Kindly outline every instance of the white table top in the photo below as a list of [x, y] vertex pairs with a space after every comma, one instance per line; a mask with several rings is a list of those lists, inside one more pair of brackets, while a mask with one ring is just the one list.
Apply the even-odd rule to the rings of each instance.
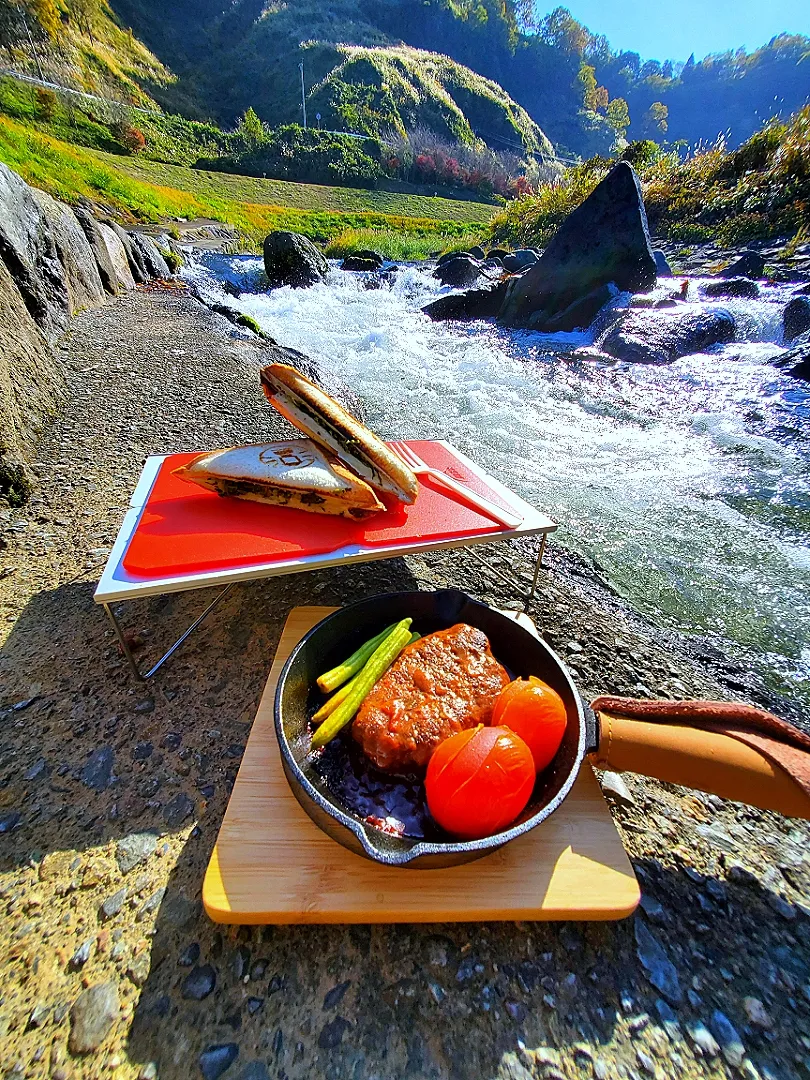
[[100, 604], [271, 577], [335, 566], [397, 557], [408, 554], [434, 550], [458, 548], [530, 535], [547, 534], [557, 529], [557, 524], [534, 508], [448, 443], [442, 440], [440, 444], [455, 455], [461, 463], [479, 476], [495, 492], [501, 495], [525, 519], [518, 527], [450, 540], [418, 542], [413, 540], [383, 548], [352, 545], [317, 555], [300, 556], [264, 564], [195, 573], [171, 577], [142, 579], [129, 574], [123, 566], [123, 560], [165, 456], [151, 456], [147, 460], [129, 503], [129, 507], [94, 594], [94, 601]]

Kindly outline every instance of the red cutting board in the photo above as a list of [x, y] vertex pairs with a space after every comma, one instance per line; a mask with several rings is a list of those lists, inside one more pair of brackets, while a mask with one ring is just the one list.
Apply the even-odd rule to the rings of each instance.
[[[386, 498], [387, 510], [363, 522], [218, 496], [173, 475], [173, 470], [193, 459], [194, 454], [169, 455], [163, 462], [122, 561], [128, 574], [146, 579], [183, 576], [318, 555], [353, 546], [395, 548], [414, 542], [451, 540], [503, 531], [505, 527], [449, 495], [428, 478], [419, 477], [419, 496], [412, 507]], [[472, 490], [507, 508], [507, 504], [446, 447], [434, 442], [411, 442], [414, 449], [428, 463], [469, 484]]]

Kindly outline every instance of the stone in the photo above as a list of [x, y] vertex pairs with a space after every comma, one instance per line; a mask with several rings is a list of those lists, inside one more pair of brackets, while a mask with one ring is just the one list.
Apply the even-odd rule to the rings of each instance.
[[743, 1007], [749, 1022], [756, 1027], [767, 1030], [773, 1027], [773, 1020], [763, 1004], [758, 998], [748, 996], [743, 999]]
[[108, 218], [104, 220], [104, 224], [111, 228], [121, 242], [124, 250], [131, 275], [136, 284], [146, 284], [151, 278], [139, 247], [134, 244], [129, 233], [113, 220]]
[[158, 837], [155, 833], [131, 833], [117, 842], [115, 852], [116, 859], [121, 874], [127, 874], [138, 865], [146, 861], [155, 851]]
[[712, 1058], [717, 1057], [720, 1052], [720, 1047], [708, 1028], [701, 1022], [688, 1025], [687, 1030], [690, 1037], [695, 1045], [704, 1056]]
[[99, 223], [86, 208], [78, 207], [73, 211], [89, 243], [104, 289], [113, 296], [121, 292], [117, 274], [102, 234]]
[[122, 909], [127, 896], [127, 888], [123, 887], [105, 899], [101, 905], [99, 911], [100, 916], [103, 921], [107, 921], [119, 913]]
[[735, 277], [707, 283], [701, 286], [699, 290], [702, 295], [710, 298], [719, 297], [732, 297], [755, 298], [759, 296], [760, 292], [759, 285], [754, 281], [745, 277]]
[[567, 217], [538, 260], [522, 275], [511, 280], [499, 317], [500, 321], [509, 326], [525, 326], [533, 314], [547, 319], [563, 311], [575, 301], [612, 282], [621, 290], [638, 291], [653, 288], [657, 278], [639, 180], [628, 162], [619, 162], [581, 205]]
[[354, 257], [369, 261], [375, 262], [378, 269], [382, 267], [385, 261], [383, 256], [379, 253], [371, 249], [362, 249], [354, 252]]
[[566, 309], [548, 319], [538, 312], [528, 320], [528, 328], [547, 333], [569, 332], [578, 329], [587, 329], [591, 324], [600, 310], [611, 301], [615, 290], [608, 284], [601, 286], [570, 304]]
[[510, 254], [506, 249], [493, 248], [486, 253], [486, 257], [488, 260], [495, 259], [500, 259], [501, 261]]
[[715, 1010], [712, 1015], [711, 1022], [711, 1030], [719, 1045], [726, 1062], [733, 1067], [738, 1068], [742, 1063], [745, 1053], [745, 1048], [739, 1035], [730, 1021], [721, 1010]]
[[656, 272], [658, 277], [666, 277], [673, 276], [673, 272], [663, 251], [655, 248], [652, 252], [656, 267]]
[[481, 267], [478, 261], [467, 255], [458, 255], [437, 266], [432, 274], [445, 286], [459, 287], [471, 284], [480, 276]]
[[131, 272], [125, 249], [122, 242], [113, 229], [102, 222], [98, 222], [98, 229], [103, 243], [105, 247], [117, 281], [118, 291], [126, 291], [134, 289], [136, 284]]
[[34, 196], [32, 190], [17, 173], [0, 162], [0, 256], [18, 289], [26, 308], [46, 339], [52, 343], [66, 329], [71, 312], [70, 296], [65, 271], [60, 259], [48, 220]]
[[183, 792], [179, 792], [172, 800], [163, 807], [163, 816], [166, 823], [169, 828], [177, 828], [194, 812], [195, 806], [194, 802]]
[[214, 989], [216, 985], [216, 970], [210, 965], [202, 965], [194, 968], [182, 982], [182, 996], [187, 999], [200, 1001], [205, 999]]
[[485, 254], [484, 249], [477, 245], [469, 248], [469, 253], [471, 256], [479, 261], [483, 260], [485, 258]]
[[602, 774], [600, 781], [603, 792], [610, 801], [618, 805], [628, 808], [636, 807], [637, 803], [622, 776], [617, 773], [608, 771]]
[[491, 287], [469, 290], [460, 294], [451, 294], [440, 297], [425, 306], [422, 310], [434, 320], [464, 320], [494, 318], [499, 311], [506, 293], [507, 282], [500, 282]]
[[92, 937], [87, 939], [75, 950], [68, 963], [69, 970], [74, 971], [80, 970], [89, 959], [92, 947], [96, 938]]
[[330, 1050], [335, 1048], [340, 1045], [346, 1032], [351, 1029], [351, 1023], [341, 1016], [337, 1016], [326, 1024], [321, 1031], [318, 1038], [318, 1046], [322, 1049]]
[[199, 1056], [199, 1067], [205, 1080], [216, 1080], [226, 1072], [237, 1058], [239, 1053], [238, 1046], [234, 1043], [210, 1046]]
[[145, 234], [132, 230], [129, 234], [133, 246], [140, 252], [141, 258], [150, 278], [167, 279], [171, 277], [172, 273], [166, 261], [152, 238]]
[[685, 305], [681, 311], [631, 311], [612, 326], [597, 343], [598, 349], [620, 360], [637, 363], [669, 363], [683, 356], [704, 351], [714, 345], [732, 341], [736, 332], [736, 324], [732, 314], [723, 310], [705, 310]]
[[363, 258], [355, 255], [345, 258], [341, 264], [341, 269], [346, 271], [367, 272], [373, 272], [379, 269], [380, 265], [375, 260]]
[[151, 968], [151, 959], [148, 951], [144, 950], [132, 959], [127, 969], [126, 975], [136, 987], [141, 987], [145, 985]]
[[664, 948], [643, 921], [638, 916], [635, 920], [635, 934], [638, 958], [647, 973], [650, 983], [672, 1004], [681, 1004], [683, 995], [677, 970], [669, 958]]
[[114, 752], [111, 746], [98, 747], [91, 755], [80, 775], [81, 782], [87, 787], [96, 791], [104, 791], [112, 781], [112, 772], [114, 760]]
[[35, 477], [29, 465], [38, 437], [63, 396], [65, 388], [64, 374], [56, 362], [46, 339], [27, 308], [19, 291], [4, 262], [0, 258], [0, 493], [17, 505], [21, 504], [35, 487]]
[[105, 300], [105, 290], [89, 243], [73, 210], [68, 206], [54, 199], [45, 192], [32, 188], [30, 189], [49, 226], [58, 257], [64, 269], [72, 314], [100, 306]]
[[783, 313], [783, 339], [784, 343], [790, 343], [810, 329], [810, 296], [796, 296], [786, 306]]
[[328, 1009], [336, 1007], [342, 1000], [352, 981], [348, 980], [337, 985], [328, 991], [324, 999], [323, 1008]]
[[278, 230], [270, 233], [264, 240], [263, 251], [265, 271], [271, 288], [288, 285], [294, 288], [307, 287], [324, 280], [328, 271], [328, 263], [321, 253], [309, 239], [296, 233]]
[[747, 277], [752, 279], [763, 277], [765, 264], [763, 257], [757, 251], [746, 250], [741, 253], [738, 259], [721, 271], [719, 276], [725, 278]]
[[500, 256], [504, 270], [511, 274], [520, 272], [527, 269], [538, 261], [539, 256], [533, 249], [519, 249], [510, 253], [506, 253]]
[[76, 1000], [70, 1010], [70, 1031], [68, 1044], [71, 1054], [82, 1054], [94, 1052], [101, 1044], [120, 1014], [120, 1005], [115, 982], [111, 981], [89, 987]]
[[810, 381], [810, 342], [792, 349], [779, 355], [775, 360], [776, 365], [784, 370], [790, 376]]

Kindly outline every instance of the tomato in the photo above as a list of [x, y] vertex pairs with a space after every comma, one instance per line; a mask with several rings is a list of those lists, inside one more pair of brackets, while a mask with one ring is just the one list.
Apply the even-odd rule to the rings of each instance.
[[537, 773], [548, 767], [561, 745], [567, 722], [566, 709], [560, 695], [540, 679], [532, 676], [527, 680], [518, 679], [506, 686], [497, 699], [493, 712], [492, 723], [504, 726], [517, 733], [531, 749]]
[[464, 840], [478, 839], [501, 831], [517, 817], [527, 804], [532, 793], [536, 775], [531, 750], [519, 736], [505, 727], [479, 727], [458, 732], [438, 745], [429, 762], [425, 782], [428, 807], [435, 821], [447, 831]]

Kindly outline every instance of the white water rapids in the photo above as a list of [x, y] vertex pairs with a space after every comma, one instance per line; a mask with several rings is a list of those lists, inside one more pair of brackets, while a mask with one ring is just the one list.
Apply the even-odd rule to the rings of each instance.
[[[739, 341], [662, 366], [574, 362], [561, 356], [561, 348], [590, 342], [586, 334], [547, 335], [503, 330], [489, 323], [433, 323], [419, 308], [447, 290], [421, 268], [403, 267], [380, 289], [365, 289], [360, 274], [331, 270], [327, 283], [304, 290], [264, 290], [260, 258], [209, 254], [185, 269], [203, 295], [249, 314], [281, 344], [298, 349], [335, 374], [362, 398], [370, 426], [384, 438], [446, 438], [561, 524], [556, 540], [594, 559], [620, 593], [651, 618], [689, 632], [708, 633], [743, 645], [751, 663], [775, 689], [810, 702], [810, 386], [787, 376], [765, 360], [774, 354], [789, 287], [764, 288], [759, 300], [725, 300], [717, 304], [736, 315]], [[221, 292], [224, 277], [245, 290], [238, 299]]]

